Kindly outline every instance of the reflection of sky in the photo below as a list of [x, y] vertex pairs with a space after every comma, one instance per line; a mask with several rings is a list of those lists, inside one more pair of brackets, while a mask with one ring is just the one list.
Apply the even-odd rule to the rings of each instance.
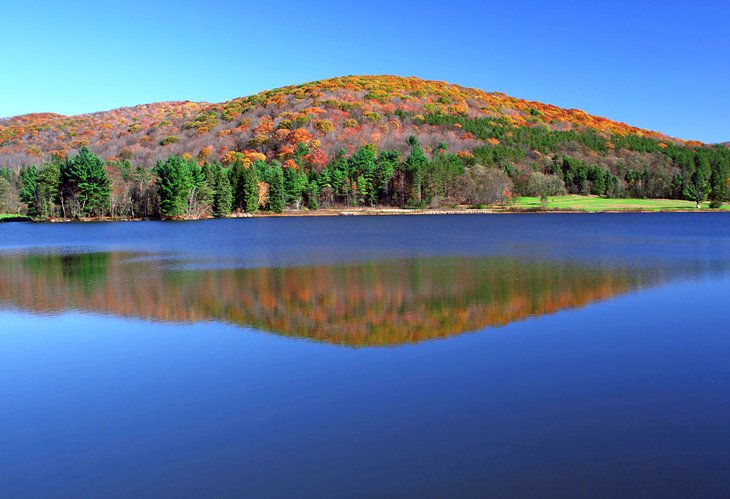
[[587, 307], [511, 324], [487, 334], [457, 336], [447, 341], [384, 349], [350, 349], [262, 334], [218, 324], [171, 325], [70, 313], [52, 319], [0, 311], [0, 443], [0, 496], [129, 496], [372, 497], [399, 490], [417, 496], [524, 496], [578, 497], [599, 490], [627, 497], [638, 489], [655, 496], [691, 496], [699, 482], [710, 496], [722, 496], [727, 487], [726, 472], [730, 411], [726, 390], [730, 380], [730, 340], [726, 326], [726, 279], [668, 285]]

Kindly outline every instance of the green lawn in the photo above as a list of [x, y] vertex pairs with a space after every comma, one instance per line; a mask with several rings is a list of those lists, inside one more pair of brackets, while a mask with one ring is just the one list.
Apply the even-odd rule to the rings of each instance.
[[8, 220], [16, 218], [24, 219], [28, 218], [23, 215], [13, 214], [6, 214], [0, 213], [0, 220]]
[[[687, 210], [696, 211], [695, 203], [691, 201], [670, 199], [612, 199], [595, 196], [567, 195], [565, 196], [550, 197], [548, 203], [548, 210], [571, 210], [595, 212], [604, 211], [630, 211], [634, 210], [657, 211]], [[515, 199], [512, 206], [519, 209], [538, 209], [542, 206], [538, 197], [521, 197]], [[703, 204], [703, 209], [709, 209], [709, 201]], [[723, 205], [722, 210], [730, 210], [730, 205]]]

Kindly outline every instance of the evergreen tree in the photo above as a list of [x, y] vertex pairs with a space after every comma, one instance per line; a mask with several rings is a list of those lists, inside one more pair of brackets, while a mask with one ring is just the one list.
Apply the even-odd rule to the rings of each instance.
[[319, 208], [319, 187], [316, 181], [312, 180], [308, 182], [306, 192], [306, 204], [307, 208], [311, 210], [315, 210]]
[[157, 178], [155, 182], [160, 201], [160, 215], [167, 217], [174, 217], [184, 215], [188, 207], [188, 199], [192, 190], [194, 185], [191, 173], [185, 160], [177, 156], [172, 156], [163, 162], [159, 162], [156, 166], [155, 171]]
[[209, 190], [204, 171], [200, 165], [193, 159], [186, 159], [185, 162], [191, 182], [191, 187], [188, 194], [186, 214], [196, 216], [204, 212], [208, 205], [207, 200], [212, 196], [212, 192]]
[[0, 175], [0, 213], [5, 213], [8, 209], [10, 197], [11, 185], [5, 176]]
[[334, 158], [323, 171], [322, 180], [325, 182], [320, 182], [320, 190], [329, 185], [332, 189], [336, 198], [342, 202], [350, 204], [351, 184], [349, 169], [349, 164], [345, 150], [341, 149]]
[[205, 186], [202, 195], [202, 201], [206, 206], [210, 206], [212, 211], [215, 201], [215, 196], [217, 187], [216, 172], [221, 170], [221, 165], [218, 163], [210, 163], [206, 162], [202, 165], [201, 169], [204, 179]]
[[247, 212], [254, 212], [258, 209], [259, 199], [259, 181], [258, 170], [267, 171], [268, 167], [264, 162], [258, 161], [251, 165], [247, 165], [238, 160], [233, 166], [229, 174], [231, 183], [233, 190], [233, 208], [239, 210]]
[[377, 167], [375, 146], [371, 144], [360, 147], [356, 153], [351, 156], [348, 162], [348, 171], [357, 176], [357, 195], [359, 203], [373, 205], [377, 199], [377, 192], [375, 188]]
[[104, 169], [104, 161], [95, 155], [87, 147], [82, 147], [77, 155], [62, 162], [60, 169], [60, 177], [62, 196], [73, 203], [72, 215], [77, 217], [82, 215], [86, 216], [103, 214], [104, 210], [109, 206], [110, 182]]
[[377, 194], [379, 199], [388, 202], [392, 195], [392, 188], [391, 184], [400, 160], [400, 154], [396, 151], [383, 151], [379, 153], [377, 161], [377, 171], [376, 176], [377, 182]]
[[257, 212], [259, 205], [259, 179], [256, 167], [253, 165], [243, 171], [243, 199], [244, 203], [243, 208], [246, 212], [250, 213]]
[[287, 204], [292, 205], [298, 210], [303, 199], [303, 195], [307, 187], [308, 181], [306, 173], [301, 168], [294, 168], [290, 167], [283, 170], [284, 178], [284, 182], [285, 200]]
[[28, 216], [35, 218], [40, 215], [40, 204], [37, 197], [38, 187], [38, 172], [35, 166], [20, 169], [19, 180], [20, 185], [19, 196], [19, 201], [27, 206], [27, 212]]
[[431, 161], [426, 164], [422, 177], [424, 201], [429, 202], [435, 197], [448, 198], [452, 198], [456, 197], [459, 186], [459, 179], [464, 173], [464, 166], [460, 159], [454, 154], [450, 154], [446, 152], [446, 148], [442, 147], [437, 150]]
[[267, 206], [268, 210], [276, 213], [280, 213], [283, 211], [285, 204], [284, 177], [283, 169], [278, 162], [273, 162], [269, 170], [269, 174], [267, 180], [269, 185], [268, 202]]
[[232, 210], [244, 210], [245, 203], [244, 196], [244, 171], [246, 167], [244, 165], [241, 161], [236, 161], [231, 167], [229, 174], [229, 181], [232, 187], [233, 197]]
[[213, 185], [212, 207], [213, 215], [217, 217], [224, 217], [232, 212], [233, 200], [233, 190], [227, 174], [223, 170], [219, 164], [214, 164], [209, 167]]
[[407, 140], [411, 147], [411, 151], [404, 165], [404, 170], [410, 189], [409, 196], [405, 203], [411, 206], [422, 206], [422, 175], [428, 164], [428, 160], [424, 154], [416, 137], [412, 136]]
[[697, 209], [701, 208], [701, 203], [706, 200], [710, 190], [709, 176], [710, 174], [710, 165], [707, 157], [703, 154], [699, 153], [695, 155], [694, 168], [685, 189], [685, 196], [696, 203]]
[[722, 157], [715, 157], [712, 162], [710, 179], [711, 189], [710, 197], [714, 203], [714, 205], [720, 205], [728, 200], [728, 170], [730, 170], [730, 165], [728, 161], [723, 161]]
[[60, 170], [60, 165], [55, 161], [45, 164], [38, 172], [38, 197], [40, 216], [46, 218], [56, 213], [56, 204], [60, 196], [60, 192], [59, 188], [61, 175]]

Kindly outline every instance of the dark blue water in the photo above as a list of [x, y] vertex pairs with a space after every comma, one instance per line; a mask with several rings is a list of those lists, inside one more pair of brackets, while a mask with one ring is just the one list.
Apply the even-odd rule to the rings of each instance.
[[237, 497], [618, 497], [722, 497], [730, 495], [730, 332], [730, 216], [722, 214], [631, 214], [623, 215], [549, 215], [373, 217], [247, 219], [180, 223], [0, 224], [0, 497], [232, 496]]

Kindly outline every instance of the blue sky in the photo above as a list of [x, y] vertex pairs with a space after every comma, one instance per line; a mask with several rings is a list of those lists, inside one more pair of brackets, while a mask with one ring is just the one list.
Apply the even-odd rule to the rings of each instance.
[[73, 114], [165, 100], [221, 101], [284, 85], [349, 74], [394, 74], [442, 80], [585, 111], [685, 138], [713, 142], [730, 139], [730, 3], [719, 1], [621, 1], [607, 2], [551, 1], [437, 1], [405, 2], [373, 0], [369, 2], [276, 0], [269, 2], [127, 0], [120, 2], [4, 0], [0, 5], [0, 116], [46, 111]]

